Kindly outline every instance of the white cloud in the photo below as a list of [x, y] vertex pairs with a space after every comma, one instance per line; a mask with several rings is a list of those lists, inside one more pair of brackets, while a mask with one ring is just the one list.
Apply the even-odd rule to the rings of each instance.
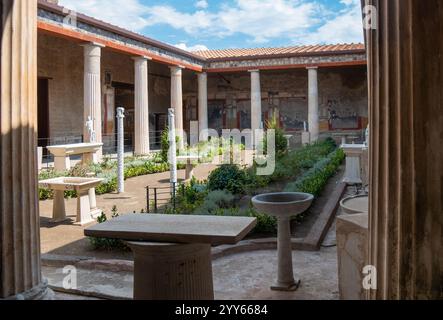
[[359, 0], [340, 0], [341, 3], [346, 6], [340, 13], [333, 18], [326, 21], [315, 31], [305, 35], [299, 42], [307, 44], [318, 43], [357, 43], [363, 41], [363, 30], [361, 4]]
[[197, 51], [201, 51], [208, 50], [208, 47], [204, 45], [200, 45], [200, 44], [192, 46], [189, 46], [185, 43], [184, 42], [174, 45], [176, 47], [183, 50], [192, 52]]
[[238, 35], [246, 35], [246, 41], [258, 44], [264, 44], [275, 39], [287, 39], [288, 44], [306, 44], [352, 42], [359, 42], [363, 41], [360, 0], [339, 0], [344, 9], [339, 12], [332, 12], [317, 0], [236, 0], [219, 6], [217, 11], [207, 10], [208, 2], [204, 0], [194, 2], [196, 9], [192, 12], [183, 12], [169, 5], [147, 6], [139, 0], [126, 0], [123, 6], [121, 0], [60, 0], [61, 4], [78, 11], [129, 29], [140, 32], [147, 27], [157, 25], [167, 25], [175, 29], [180, 30], [197, 39], [202, 38], [215, 37], [222, 38]]
[[196, 8], [201, 9], [207, 9], [208, 7], [209, 6], [207, 1], [205, 0], [199, 0], [201, 1], [197, 1], [195, 5]]

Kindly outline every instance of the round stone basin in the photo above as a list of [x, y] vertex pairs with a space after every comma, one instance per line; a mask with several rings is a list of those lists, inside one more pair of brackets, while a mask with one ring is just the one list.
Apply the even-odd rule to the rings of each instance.
[[369, 209], [369, 197], [366, 195], [360, 195], [358, 196], [354, 196], [343, 199], [340, 204], [343, 211], [347, 214], [351, 214], [368, 213]]
[[295, 216], [303, 213], [308, 210], [314, 200], [314, 196], [310, 194], [302, 193], [271, 193], [269, 194], [265, 194], [259, 195], [253, 198], [252, 202], [254, 206], [258, 211], [274, 216], [278, 217], [282, 217]]

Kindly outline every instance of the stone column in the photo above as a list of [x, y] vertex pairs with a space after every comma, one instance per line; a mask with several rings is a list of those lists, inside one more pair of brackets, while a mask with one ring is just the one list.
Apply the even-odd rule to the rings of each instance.
[[261, 103], [262, 103], [261, 95], [260, 70], [252, 70], [248, 72], [252, 73], [251, 74], [251, 129], [254, 131], [262, 128], [262, 107]]
[[[102, 109], [101, 100], [101, 49], [105, 46], [95, 43], [83, 44], [84, 50], [84, 124], [83, 122], [84, 130], [84, 142], [93, 142], [102, 143], [102, 116], [101, 107]], [[95, 140], [94, 142], [85, 124], [90, 116], [93, 121], [93, 128], [95, 132]], [[98, 158], [100, 158], [102, 151], [98, 152]]]
[[135, 135], [135, 155], [148, 155], [150, 152], [149, 121], [148, 77], [148, 57], [136, 57], [134, 65], [135, 65]]
[[199, 124], [199, 128], [200, 138], [204, 141], [208, 140], [208, 135], [206, 134], [202, 136], [201, 132], [208, 129], [208, 105], [207, 82], [207, 73], [198, 73], [198, 110]]
[[1, 85], [0, 119], [0, 271], [0, 299], [47, 299], [51, 297], [51, 293], [41, 275], [40, 250], [39, 213], [37, 185], [37, 40], [37, 1], [4, 0], [0, 2], [2, 40], [0, 44], [1, 61], [0, 66]]
[[183, 123], [183, 107], [182, 84], [182, 67], [178, 66], [170, 66], [171, 72], [171, 106], [175, 111], [176, 133], [179, 140], [178, 148], [181, 150], [184, 149], [185, 142], [183, 132], [184, 128]]
[[369, 261], [377, 269], [377, 290], [369, 291], [371, 299], [442, 299], [443, 238], [443, 96], [440, 91], [443, 86], [443, 31], [442, 27], [443, 13], [441, 0], [416, 1], [412, 0], [390, 1], [372, 0], [365, 3], [377, 7], [378, 27], [366, 31], [369, 71], [370, 139], [370, 190]]
[[308, 70], [308, 106], [309, 104], [308, 111], [310, 140], [311, 144], [319, 140], [319, 108], [318, 85], [318, 67], [309, 67]]

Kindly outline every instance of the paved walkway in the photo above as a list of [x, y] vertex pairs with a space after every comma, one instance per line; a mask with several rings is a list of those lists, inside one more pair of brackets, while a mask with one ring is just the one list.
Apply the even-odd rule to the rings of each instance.
[[[272, 250], [251, 252], [233, 255], [218, 259], [213, 262], [215, 298], [220, 300], [339, 300], [337, 272], [337, 254], [336, 247], [323, 247], [319, 252], [311, 252], [293, 251], [294, 274], [302, 280], [299, 290], [295, 292], [278, 292], [269, 290], [272, 283], [276, 278], [277, 270], [277, 252]], [[101, 297], [109, 297], [131, 299], [133, 290], [133, 275], [129, 272], [115, 272], [78, 269], [78, 292], [89, 293], [95, 292], [101, 294]], [[51, 267], [44, 267], [43, 272], [51, 285], [61, 287], [65, 275], [62, 269]], [[329, 246], [335, 235], [333, 227], [328, 237]]]
[[[53, 224], [49, 222], [52, 216], [53, 200], [40, 201], [41, 231], [41, 249], [43, 254], [48, 253], [64, 255], [73, 255], [84, 256], [90, 255], [100, 258], [112, 258], [113, 253], [107, 252], [92, 252], [87, 239], [83, 235], [84, 227], [75, 226], [70, 222], [62, 224]], [[112, 208], [115, 205], [120, 213], [124, 213], [141, 212], [141, 210], [146, 210], [146, 186], [157, 187], [168, 186], [170, 174], [168, 171], [164, 173], [154, 174], [134, 178], [127, 180], [125, 185], [126, 193], [122, 194], [109, 194], [98, 196], [97, 201], [98, 207], [110, 216]], [[200, 165], [195, 170], [195, 177], [199, 180], [205, 180], [216, 167], [213, 165]], [[66, 201], [66, 208], [68, 216], [74, 222], [76, 215], [76, 199], [70, 199]], [[184, 179], [185, 174], [185, 170], [181, 170], [177, 173], [179, 178]]]

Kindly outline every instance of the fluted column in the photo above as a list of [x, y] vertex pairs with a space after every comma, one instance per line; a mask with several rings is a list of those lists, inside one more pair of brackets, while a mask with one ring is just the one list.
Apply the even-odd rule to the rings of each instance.
[[51, 293], [41, 275], [39, 217], [37, 186], [37, 80], [37, 1], [13, 0], [1, 0], [0, 4], [1, 20], [1, 59], [0, 70], [1, 76], [0, 133], [0, 295], [0, 299], [42, 299], [49, 298]]
[[135, 155], [148, 155], [150, 152], [149, 121], [148, 76], [148, 57], [134, 57], [135, 73], [135, 144]]
[[369, 291], [372, 299], [443, 299], [442, 285], [443, 259], [443, 81], [443, 8], [441, 0], [418, 1], [414, 0], [370, 0], [365, 3], [376, 6], [379, 20], [375, 30], [368, 30], [366, 34], [368, 48], [370, 123], [370, 182], [369, 263], [377, 268], [377, 290]]
[[261, 93], [260, 70], [252, 70], [248, 72], [250, 72], [251, 76], [251, 129], [254, 131], [262, 128], [262, 107], [261, 103], [262, 103]]
[[318, 84], [318, 67], [309, 67], [308, 70], [308, 116], [310, 139], [311, 143], [318, 141], [319, 137], [319, 107]]
[[[102, 143], [102, 129], [101, 94], [101, 53], [102, 45], [95, 43], [91, 43], [83, 45], [84, 49], [84, 142], [93, 142]], [[85, 124], [90, 116], [93, 121], [93, 127], [95, 134], [95, 140], [94, 142]], [[100, 159], [101, 154], [101, 150], [98, 155]]]
[[199, 123], [199, 127], [200, 137], [205, 142], [208, 138], [208, 134], [201, 135], [202, 131], [208, 130], [208, 104], [207, 81], [207, 73], [198, 73], [198, 103]]
[[176, 128], [176, 134], [179, 139], [178, 149], [184, 149], [184, 144], [185, 144], [183, 132], [184, 128], [183, 123], [183, 106], [182, 83], [182, 67], [176, 66], [172, 66], [174, 67], [170, 67], [171, 73], [171, 107], [175, 110]]

